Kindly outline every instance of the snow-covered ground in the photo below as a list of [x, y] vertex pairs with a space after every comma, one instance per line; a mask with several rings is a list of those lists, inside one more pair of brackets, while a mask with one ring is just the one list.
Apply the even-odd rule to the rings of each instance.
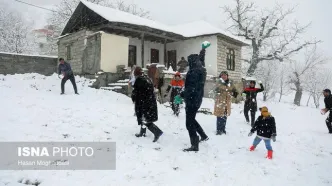
[[[37, 180], [41, 182], [40, 186], [87, 186], [94, 185], [98, 186], [157, 185], [177, 185], [181, 186], [192, 185], [218, 185], [289, 186], [305, 186], [332, 185], [331, 165], [332, 161], [332, 135], [328, 134], [325, 124], [325, 116], [320, 115], [319, 109], [292, 106], [288, 103], [267, 102], [263, 104], [269, 107], [277, 122], [277, 141], [272, 144], [274, 151], [274, 156], [272, 160], [265, 159], [266, 151], [262, 142], [255, 152], [247, 151], [254, 137], [247, 137], [250, 128], [244, 121], [241, 111], [243, 105], [232, 105], [232, 114], [228, 121], [227, 128], [228, 134], [224, 136], [215, 136], [215, 117], [210, 115], [198, 114], [197, 119], [211, 139], [201, 144], [199, 153], [186, 153], [181, 150], [189, 145], [189, 139], [185, 124], [185, 117], [182, 109], [179, 119], [171, 115], [171, 109], [159, 104], [159, 120], [156, 124], [165, 132], [157, 143], [152, 143], [153, 136], [149, 131], [146, 138], [137, 138], [133, 135], [139, 130], [133, 112], [133, 105], [129, 97], [109, 91], [93, 89], [88, 87], [89, 80], [76, 77], [80, 96], [74, 95], [70, 81], [66, 85], [66, 95], [60, 96], [60, 81], [56, 75], [47, 77], [36, 74], [26, 74], [28, 75], [0, 76], [0, 114], [0, 141], [115, 141], [117, 146], [117, 170], [108, 171], [0, 171], [0, 185], [15, 186], [25, 186], [18, 182], [23, 179]], [[202, 107], [213, 109], [213, 100], [205, 99]], [[1, 149], [1, 153], [5, 153], [5, 149]], [[263, 105], [261, 100], [259, 106]]]

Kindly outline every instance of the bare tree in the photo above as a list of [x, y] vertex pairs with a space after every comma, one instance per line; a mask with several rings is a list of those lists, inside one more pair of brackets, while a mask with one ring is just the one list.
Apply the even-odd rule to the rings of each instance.
[[[63, 29], [73, 13], [78, 5], [80, 1], [78, 0], [62, 0], [60, 4], [56, 6], [54, 10], [50, 15], [48, 20], [48, 24], [54, 26], [54, 34], [53, 36], [49, 38], [53, 46], [52, 50], [58, 49], [57, 48], [56, 40], [60, 35]], [[111, 2], [110, 0], [87, 0], [87, 1], [104, 6], [110, 7], [142, 17], [146, 18], [150, 18], [149, 17], [150, 12], [138, 7], [136, 4], [125, 4], [124, 1], [120, 0]]]
[[29, 23], [25, 20], [23, 18], [20, 13], [14, 10], [3, 7], [0, 7], [0, 51], [6, 52], [19, 53], [32, 53], [36, 50], [36, 46], [34, 41], [32, 37], [29, 37], [31, 26], [30, 28], [31, 23]]
[[272, 61], [268, 63], [263, 63], [258, 66], [257, 72], [256, 74], [259, 79], [262, 79], [263, 87], [264, 85], [263, 97], [263, 101], [266, 101], [274, 95], [275, 95], [275, 88], [277, 81], [277, 64], [274, 62]]
[[322, 91], [330, 85], [331, 77], [332, 79], [332, 74], [330, 70], [311, 70], [307, 75], [307, 80], [305, 84], [305, 90], [313, 97], [314, 103], [316, 108], [319, 108], [320, 104], [320, 99], [322, 95]]
[[302, 63], [298, 62], [292, 62], [292, 66], [291, 68], [292, 72], [289, 78], [288, 84], [289, 82], [291, 85], [291, 89], [295, 91], [296, 92], [294, 100], [294, 104], [298, 106], [300, 106], [301, 101], [303, 92], [304, 90], [305, 82], [308, 81], [308, 75], [306, 75], [312, 71], [312, 70], [316, 70], [319, 65], [323, 64], [327, 61], [326, 60], [322, 55], [318, 54], [317, 50], [315, 45], [313, 48], [306, 51], [305, 54], [305, 58], [303, 62]]
[[279, 93], [279, 102], [281, 102], [282, 96], [290, 93], [289, 84], [287, 83], [287, 79], [289, 75], [289, 71], [288, 69], [289, 67], [285, 64], [279, 64], [282, 66], [279, 69], [278, 75], [277, 79], [278, 89], [277, 93]]
[[309, 25], [302, 26], [296, 21], [289, 24], [287, 18], [295, 12], [294, 8], [287, 9], [282, 6], [277, 4], [272, 10], [264, 10], [258, 11], [254, 3], [246, 3], [242, 0], [233, 0], [236, 2], [236, 6], [232, 8], [228, 6], [223, 7], [224, 10], [228, 17], [233, 23], [229, 29], [233, 31], [233, 34], [244, 38], [251, 41], [252, 52], [251, 59], [245, 61], [250, 64], [246, 74], [249, 76], [253, 76], [260, 62], [278, 60], [282, 62], [293, 54], [310, 45], [318, 43], [318, 41], [308, 41], [300, 42], [301, 36], [307, 29]]

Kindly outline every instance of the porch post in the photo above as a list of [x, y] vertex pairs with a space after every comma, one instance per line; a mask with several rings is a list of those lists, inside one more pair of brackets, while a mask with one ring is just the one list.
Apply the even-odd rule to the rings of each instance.
[[166, 68], [167, 66], [167, 70], [169, 67], [168, 66], [168, 62], [167, 47], [167, 39], [165, 39], [164, 44], [164, 64]]
[[144, 33], [142, 33], [141, 36], [141, 64], [142, 66], [140, 67], [145, 68], [144, 65]]

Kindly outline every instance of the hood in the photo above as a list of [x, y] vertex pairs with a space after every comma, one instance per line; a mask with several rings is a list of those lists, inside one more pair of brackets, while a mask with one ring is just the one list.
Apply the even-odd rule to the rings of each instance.
[[195, 68], [202, 67], [202, 65], [199, 59], [199, 55], [197, 54], [192, 54], [188, 56], [189, 69], [193, 69]]

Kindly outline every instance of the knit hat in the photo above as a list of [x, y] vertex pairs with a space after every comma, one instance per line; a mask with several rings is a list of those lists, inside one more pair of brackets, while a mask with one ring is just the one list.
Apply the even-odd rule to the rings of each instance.
[[226, 71], [222, 71], [219, 76], [220, 78], [223, 74], [228, 76], [228, 72]]
[[258, 109], [260, 110], [262, 116], [265, 117], [267, 117], [271, 115], [271, 113], [269, 112], [267, 107], [265, 106]]
[[141, 76], [143, 73], [143, 71], [141, 67], [137, 66], [136, 67], [134, 71], [134, 76]]
[[329, 89], [324, 89], [323, 92], [329, 93], [331, 96], [331, 90]]

